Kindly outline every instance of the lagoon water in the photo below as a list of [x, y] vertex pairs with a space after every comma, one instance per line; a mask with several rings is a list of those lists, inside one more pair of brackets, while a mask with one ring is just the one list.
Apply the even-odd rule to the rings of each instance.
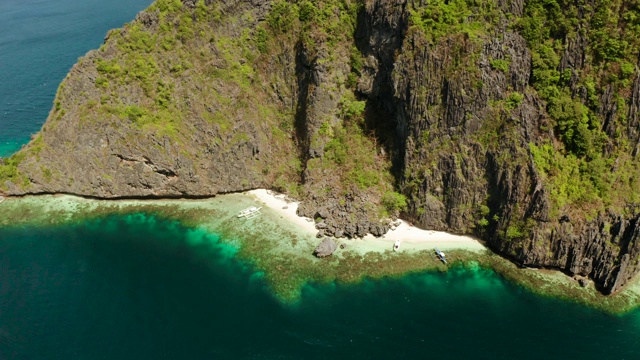
[[[175, 222], [140, 214], [133, 216], [115, 215], [72, 225], [0, 228], [0, 360], [9, 359], [398, 359], [640, 359], [640, 312], [615, 317], [562, 301], [536, 296], [502, 280], [491, 271], [455, 269], [446, 273], [425, 273], [378, 281], [366, 281], [358, 285], [307, 285], [298, 304], [284, 305], [273, 298], [251, 266], [235, 258], [233, 248], [220, 242], [217, 235], [186, 228]], [[0, 157], [17, 150], [44, 121], [58, 84], [77, 57], [100, 44], [107, 30], [130, 20], [150, 1], [42, 0], [0, 0]]]

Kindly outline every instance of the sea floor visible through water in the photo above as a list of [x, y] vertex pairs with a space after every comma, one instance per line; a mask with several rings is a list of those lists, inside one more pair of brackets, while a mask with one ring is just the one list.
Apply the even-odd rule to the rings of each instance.
[[186, 227], [218, 236], [218, 242], [234, 249], [234, 256], [252, 266], [256, 272], [261, 273], [270, 292], [283, 303], [294, 303], [300, 299], [303, 287], [309, 284], [346, 283], [357, 283], [365, 279], [398, 278], [408, 274], [427, 270], [444, 272], [453, 268], [485, 268], [497, 271], [501, 276], [534, 292], [547, 296], [563, 298], [611, 313], [620, 313], [632, 310], [640, 304], [640, 286], [635, 282], [624, 291], [613, 296], [604, 296], [593, 288], [581, 288], [575, 280], [559, 272], [519, 268], [489, 251], [448, 250], [449, 265], [443, 264], [431, 250], [409, 249], [398, 252], [392, 251], [390, 240], [388, 249], [382, 249], [378, 246], [366, 247], [366, 240], [340, 240], [347, 248], [338, 250], [330, 258], [318, 259], [311, 254], [319, 242], [314, 233], [293, 224], [278, 212], [267, 207], [263, 209], [261, 215], [253, 219], [240, 219], [236, 216], [240, 210], [250, 206], [261, 206], [259, 200], [253, 196], [242, 194], [230, 194], [209, 199], [197, 200], [161, 200], [149, 201], [135, 200], [101, 201], [63, 195], [55, 196], [37, 196], [8, 199], [0, 205], [0, 228], [56, 226], [72, 225], [116, 215], [129, 216], [142, 214], [166, 221], [175, 221]]
[[[563, 274], [523, 271], [495, 256], [473, 252], [448, 253], [455, 265], [447, 271], [432, 255], [421, 251], [404, 254], [343, 252], [334, 258], [319, 260], [309, 254], [316, 240], [270, 212], [252, 222], [234, 222], [235, 210], [254, 203], [250, 197], [236, 195], [198, 201], [100, 202], [64, 196], [9, 199], [0, 205], [0, 359], [370, 359], [374, 358], [503, 359], [639, 359], [640, 313], [636, 310], [619, 316], [598, 309], [628, 309], [638, 302], [638, 285], [613, 299], [579, 291]], [[132, 19], [151, 0], [7, 0], [0, 3], [0, 157], [7, 157], [24, 145], [45, 121], [60, 81], [79, 56], [100, 45], [107, 31]], [[571, 295], [571, 302], [557, 299]], [[591, 307], [575, 303], [577, 298]], [[537, 296], [531, 290], [549, 295]]]
[[[188, 358], [333, 359], [405, 358], [476, 359], [604, 358], [633, 359], [640, 357], [640, 312], [613, 315], [574, 303], [536, 295], [482, 266], [454, 266], [447, 271], [435, 266], [432, 270], [416, 269], [406, 274], [393, 253], [368, 258], [308, 259], [310, 265], [298, 268], [297, 253], [316, 241], [285, 227], [267, 209], [255, 224], [236, 219], [237, 210], [255, 203], [250, 196], [236, 194], [204, 200], [143, 202], [137, 201], [102, 202], [65, 196], [7, 199], [0, 207], [0, 358], [15, 359], [83, 358], [162, 359]], [[369, 266], [381, 269], [378, 276], [355, 275], [362, 269], [370, 272]], [[290, 289], [272, 285], [288, 277], [298, 280], [284, 282]], [[270, 277], [272, 266], [285, 276]], [[281, 297], [275, 294], [282, 291], [297, 298]], [[384, 275], [386, 266], [400, 267]]]

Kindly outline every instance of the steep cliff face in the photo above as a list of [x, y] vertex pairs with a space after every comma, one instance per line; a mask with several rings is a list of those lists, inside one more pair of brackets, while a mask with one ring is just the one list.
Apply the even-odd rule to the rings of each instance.
[[[536, 2], [497, 2], [494, 9], [474, 8], [474, 14], [482, 19], [482, 30], [474, 29], [471, 20], [459, 27], [446, 23], [446, 33], [435, 39], [439, 30], [428, 6], [380, 1], [368, 4], [361, 51], [377, 60], [370, 63], [385, 65], [372, 68], [365, 80], [359, 90], [373, 101], [383, 103], [396, 127], [399, 186], [410, 201], [406, 215], [424, 227], [466, 233], [475, 233], [485, 238], [493, 249], [524, 265], [557, 268], [572, 274], [590, 276], [604, 292], [616, 291], [637, 273], [640, 248], [637, 244], [635, 193], [624, 185], [620, 187], [593, 186], [601, 175], [610, 184], [618, 180], [636, 185], [637, 165], [627, 164], [625, 171], [616, 165], [636, 155], [635, 125], [625, 124], [624, 118], [635, 119], [637, 110], [633, 95], [637, 86], [637, 73], [622, 75], [609, 69], [625, 59], [617, 59], [595, 71], [586, 68], [597, 62], [588, 44], [589, 30], [563, 33], [564, 38], [556, 39], [556, 72], [567, 79], [555, 82], [553, 90], [561, 93], [567, 89], [574, 103], [557, 105], [562, 101], [546, 94], [539, 63], [541, 50], [530, 45], [522, 34]], [[581, 116], [591, 118], [584, 131], [590, 143], [603, 131], [610, 136], [594, 150], [608, 155], [582, 154], [573, 150], [578, 140], [566, 141], [568, 123]], [[573, 185], [571, 179], [560, 179], [565, 167], [577, 166], [566, 161], [582, 157], [585, 161], [566, 176], [580, 178], [589, 172], [590, 180]], [[590, 14], [582, 7], [576, 16], [587, 29], [604, 5], [593, 2]], [[580, 107], [580, 113], [555, 115], [558, 108]], [[605, 76], [626, 76], [632, 83], [601, 80]], [[416, 16], [431, 21], [429, 32], [417, 25]], [[593, 197], [574, 194], [580, 190], [567, 190], [571, 186], [584, 186], [580, 191], [598, 193]], [[614, 126], [625, 126], [630, 138], [614, 134]], [[544, 143], [558, 153], [540, 155]], [[594, 91], [592, 82], [601, 82], [605, 88]], [[601, 161], [607, 164], [594, 170], [588, 168]], [[437, 4], [440, 11], [447, 12], [445, 4]], [[625, 147], [626, 140], [635, 145]], [[577, 8], [566, 8], [568, 14]]]
[[[125, 28], [111, 31], [100, 49], [89, 53], [74, 66], [58, 91], [54, 107], [42, 131], [23, 153], [28, 155], [19, 166], [28, 179], [8, 182], [9, 192], [14, 194], [67, 192], [107, 198], [133, 196], [201, 196], [267, 186], [281, 176], [290, 176], [289, 164], [295, 164], [296, 150], [291, 132], [293, 120], [283, 119], [293, 105], [291, 90], [295, 76], [293, 60], [267, 58], [253, 67], [247, 66], [251, 59], [244, 58], [255, 51], [253, 44], [243, 45], [249, 33], [270, 8], [261, 3], [224, 1], [213, 4], [165, 1], [156, 3]], [[280, 76], [278, 81], [270, 82], [268, 76]], [[273, 72], [264, 71], [268, 66]]]
[[103, 197], [209, 195], [258, 187], [273, 187], [304, 199], [299, 213], [322, 221], [321, 234], [352, 237], [387, 232], [387, 219], [400, 212], [421, 227], [479, 235], [492, 249], [524, 265], [547, 267], [592, 278], [605, 293], [618, 290], [640, 270], [638, 168], [640, 81], [637, 38], [639, 11], [633, 2], [592, 0], [580, 5], [565, 1], [412, 1], [400, 0], [340, 1], [159, 1], [139, 15], [135, 22], [109, 34], [104, 46], [79, 61], [61, 86], [54, 107], [42, 132], [21, 152], [6, 162], [0, 173], [9, 194], [64, 192]]

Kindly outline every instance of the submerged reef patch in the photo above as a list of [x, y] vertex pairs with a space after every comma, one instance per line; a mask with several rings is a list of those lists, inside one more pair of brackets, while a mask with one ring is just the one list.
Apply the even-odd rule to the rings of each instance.
[[367, 240], [342, 240], [346, 246], [331, 257], [320, 259], [313, 256], [313, 250], [318, 241], [313, 234], [304, 231], [270, 209], [264, 209], [261, 216], [247, 220], [237, 218], [237, 212], [246, 207], [256, 205], [255, 199], [245, 194], [229, 194], [201, 200], [131, 200], [101, 201], [63, 195], [10, 198], [0, 204], [0, 227], [41, 227], [70, 225], [114, 215], [136, 216], [140, 214], [175, 221], [199, 234], [208, 234], [207, 241], [211, 244], [205, 244], [202, 236], [184, 237], [190, 246], [224, 246], [225, 256], [245, 263], [268, 288], [277, 299], [286, 304], [293, 304], [300, 299], [303, 287], [308, 284], [321, 285], [358, 283], [365, 279], [398, 278], [410, 273], [425, 271], [463, 271], [472, 272], [494, 270], [504, 278], [540, 295], [556, 297], [579, 303], [611, 313], [620, 313], [632, 310], [640, 303], [640, 286], [635, 286], [636, 282], [621, 292], [608, 296], [602, 295], [591, 283], [584, 287], [572, 278], [559, 272], [540, 269], [524, 269], [488, 251], [451, 250], [447, 252], [449, 266], [443, 264], [432, 252], [425, 250], [419, 251], [393, 252], [391, 248], [383, 252], [373, 251], [362, 253], [354, 250], [355, 243]]

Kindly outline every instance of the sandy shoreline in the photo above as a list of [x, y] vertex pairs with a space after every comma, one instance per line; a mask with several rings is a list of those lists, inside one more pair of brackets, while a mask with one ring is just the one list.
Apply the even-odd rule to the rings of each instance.
[[[370, 252], [380, 252], [391, 251], [396, 240], [401, 239], [400, 252], [415, 252], [425, 250], [432, 250], [436, 247], [444, 251], [455, 249], [474, 251], [482, 251], [487, 249], [484, 245], [472, 237], [456, 235], [444, 232], [421, 229], [410, 225], [406, 221], [399, 220], [400, 224], [393, 230], [379, 238], [369, 235], [362, 239], [337, 239], [338, 242], [346, 245], [348, 250], [363, 254]], [[283, 194], [279, 194], [270, 190], [262, 189], [256, 189], [244, 193], [244, 195], [268, 208], [283, 219], [288, 224], [295, 224], [297, 229], [307, 237], [315, 239], [317, 232], [313, 219], [301, 217], [296, 214], [298, 203], [289, 199]], [[52, 210], [63, 209], [69, 214], [75, 213], [82, 206], [91, 208], [94, 203], [81, 198], [62, 196], [46, 202], [44, 208]], [[115, 201], [114, 205], [136, 204], [138, 201]], [[209, 205], [209, 201], [195, 203], [200, 207]], [[170, 200], [166, 204], [180, 203], [180, 201]], [[140, 204], [147, 204], [147, 201], [141, 201]], [[156, 204], [163, 203], [155, 200]], [[0, 198], [0, 202], [7, 199]], [[190, 206], [183, 203], [181, 206]]]
[[[186, 222], [185, 238], [188, 244], [199, 247], [224, 245], [225, 256], [234, 257], [239, 249], [244, 249], [243, 258], [253, 261], [257, 270], [266, 274], [277, 296], [286, 301], [298, 299], [303, 285], [311, 281], [332, 281], [357, 282], [366, 277], [375, 278], [439, 268], [440, 263], [432, 252], [435, 246], [446, 252], [457, 249], [466, 251], [450, 253], [450, 259], [463, 261], [474, 260], [478, 266], [494, 269], [508, 279], [521, 284], [537, 293], [573, 299], [608, 312], [617, 313], [628, 311], [640, 305], [640, 277], [635, 277], [624, 290], [614, 296], [604, 296], [592, 286], [583, 289], [573, 278], [560, 272], [521, 269], [509, 261], [491, 253], [478, 241], [470, 237], [420, 229], [403, 223], [382, 238], [369, 237], [355, 240], [341, 239], [336, 240], [348, 247], [337, 251], [328, 262], [311, 256], [312, 250], [320, 242], [315, 236], [317, 232], [313, 221], [296, 215], [297, 203], [287, 201], [284, 195], [264, 190], [255, 190], [250, 192], [230, 194], [208, 199], [122, 200], [101, 201], [69, 195], [43, 195], [19, 197], [6, 197], [0, 208], [0, 227], [65, 225], [103, 218], [111, 214], [123, 214], [126, 221], [146, 221], [156, 224], [154, 217]], [[264, 206], [264, 216], [248, 221], [237, 219], [238, 211], [249, 206]], [[402, 240], [399, 255], [391, 251], [397, 238]], [[131, 214], [150, 214], [139, 219]], [[430, 252], [431, 256], [426, 256], [422, 251]], [[363, 255], [354, 258], [353, 253]]]
[[[407, 222], [400, 220], [400, 225], [394, 230], [389, 231], [385, 236], [378, 238], [368, 234], [364, 239], [350, 240], [339, 239], [347, 244], [351, 250], [361, 253], [391, 250], [396, 240], [401, 239], [400, 251], [412, 251], [431, 250], [436, 247], [442, 250], [461, 249], [473, 251], [481, 251], [487, 248], [478, 241], [472, 237], [455, 235], [444, 232], [425, 230], [410, 226]], [[314, 236], [317, 232], [313, 219], [301, 217], [296, 214], [298, 202], [288, 202], [285, 195], [276, 193], [265, 189], [256, 189], [246, 193], [254, 197], [267, 207]]]

